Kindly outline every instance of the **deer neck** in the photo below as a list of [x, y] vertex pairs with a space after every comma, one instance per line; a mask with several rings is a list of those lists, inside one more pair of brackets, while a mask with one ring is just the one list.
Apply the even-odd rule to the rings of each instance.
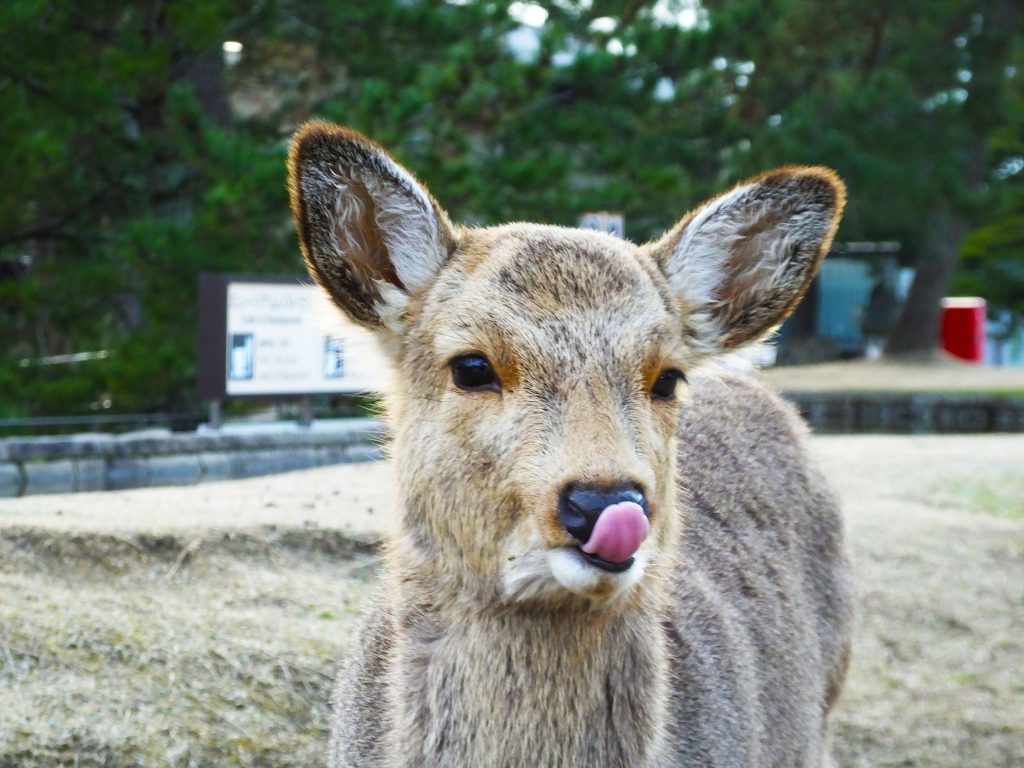
[[394, 686], [395, 734], [403, 734], [390, 747], [396, 765], [407, 766], [597, 766], [642, 768], [657, 765], [666, 727], [668, 662], [660, 620], [655, 610], [633, 609], [611, 614], [596, 612], [467, 611], [446, 615], [408, 603], [400, 610]]

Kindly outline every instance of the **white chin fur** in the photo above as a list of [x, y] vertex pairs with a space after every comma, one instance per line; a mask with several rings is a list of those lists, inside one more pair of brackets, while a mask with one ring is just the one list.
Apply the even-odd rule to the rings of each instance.
[[589, 595], [600, 583], [612, 580], [616, 587], [611, 596], [619, 596], [638, 583], [645, 570], [646, 560], [644, 553], [638, 552], [635, 556], [635, 561], [629, 569], [620, 573], [611, 573], [600, 569], [587, 562], [575, 550], [564, 548], [547, 551], [547, 559], [551, 573], [564, 588], [581, 595]]
[[617, 574], [604, 571], [587, 562], [574, 549], [561, 548], [549, 550], [537, 550], [518, 556], [506, 565], [504, 575], [505, 597], [517, 602], [556, 597], [567, 591], [587, 597], [592, 596], [599, 585], [614, 584], [614, 589], [610, 594], [604, 593], [601, 598], [608, 600], [622, 596], [638, 583], [644, 574], [647, 559], [644, 552], [637, 552], [633, 565], [626, 571]]

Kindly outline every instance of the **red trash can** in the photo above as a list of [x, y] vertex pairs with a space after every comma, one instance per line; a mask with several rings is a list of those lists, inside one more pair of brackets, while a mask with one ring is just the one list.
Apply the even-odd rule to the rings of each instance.
[[941, 336], [943, 349], [952, 355], [965, 360], [978, 363], [982, 362], [984, 357], [985, 337], [986, 301], [977, 297], [958, 297], [942, 299], [942, 313]]

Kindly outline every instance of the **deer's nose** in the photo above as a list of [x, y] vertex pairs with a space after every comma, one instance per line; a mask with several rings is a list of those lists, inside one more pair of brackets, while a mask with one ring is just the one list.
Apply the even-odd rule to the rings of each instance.
[[639, 485], [631, 482], [604, 488], [592, 485], [570, 484], [563, 489], [559, 498], [559, 521], [568, 533], [584, 546], [589, 542], [600, 517], [605, 510], [624, 503], [638, 506], [646, 519], [649, 514], [648, 504], [644, 494]]

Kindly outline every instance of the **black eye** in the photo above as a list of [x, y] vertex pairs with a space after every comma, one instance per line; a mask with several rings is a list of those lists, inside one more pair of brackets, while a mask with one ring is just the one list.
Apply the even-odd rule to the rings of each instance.
[[674, 397], [677, 383], [680, 380], [686, 381], [685, 375], [680, 371], [676, 369], [668, 369], [660, 374], [658, 378], [653, 385], [651, 391], [651, 395], [653, 399], [664, 400], [669, 400]]
[[470, 354], [454, 358], [451, 362], [452, 374], [455, 385], [464, 390], [471, 391], [480, 391], [485, 390], [498, 391], [500, 386], [497, 376], [490, 363], [484, 356], [476, 354]]

